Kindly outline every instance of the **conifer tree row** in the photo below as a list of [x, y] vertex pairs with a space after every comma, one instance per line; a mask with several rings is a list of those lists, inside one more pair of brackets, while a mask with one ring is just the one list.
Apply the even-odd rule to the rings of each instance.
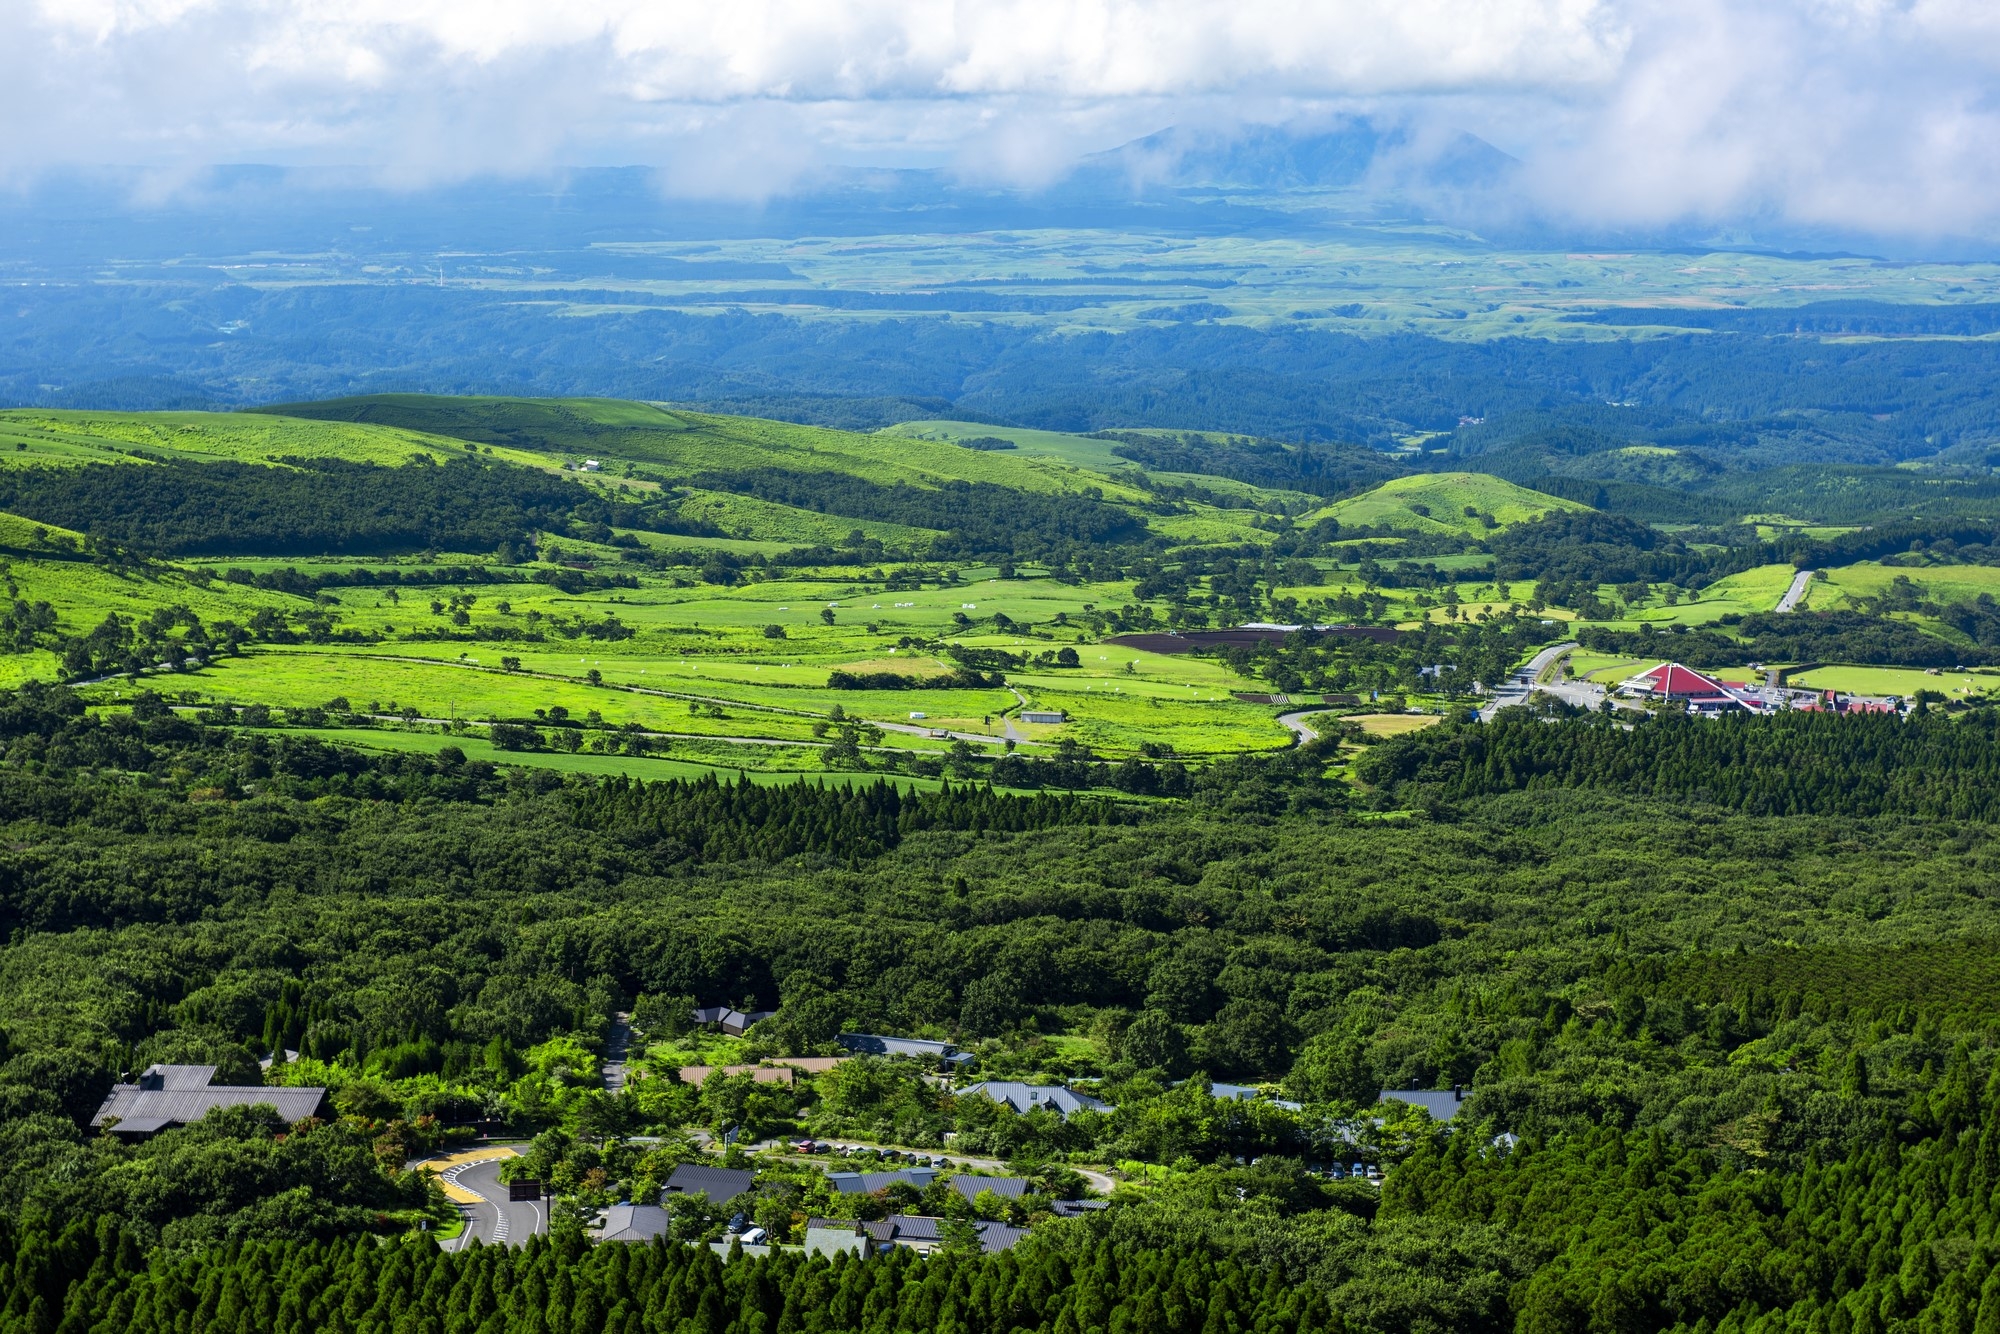
[[521, 1248], [479, 1246], [448, 1253], [428, 1241], [255, 1242], [224, 1249], [146, 1256], [109, 1217], [56, 1228], [45, 1220], [0, 1229], [0, 1275], [5, 1275], [4, 1334], [266, 1334], [835, 1334], [840, 1331], [951, 1331], [955, 1334], [1007, 1334], [1018, 1329], [1070, 1334], [1112, 1330], [1170, 1334], [1313, 1334], [1345, 1328], [1321, 1295], [1225, 1258], [1130, 1250], [1105, 1242], [1068, 1257], [1049, 1247], [984, 1256], [946, 1252], [923, 1258], [903, 1249], [870, 1259], [785, 1252], [766, 1258], [722, 1257], [706, 1246], [590, 1244], [575, 1234], [552, 1241], [540, 1235]]

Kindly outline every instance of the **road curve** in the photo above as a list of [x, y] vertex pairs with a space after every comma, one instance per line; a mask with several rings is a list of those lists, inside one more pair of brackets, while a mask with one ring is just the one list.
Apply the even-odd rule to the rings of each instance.
[[1798, 572], [1774, 611], [1779, 614], [1788, 614], [1795, 611], [1799, 603], [1803, 600], [1813, 578], [1817, 571], [1808, 569]]
[[485, 1244], [523, 1245], [531, 1235], [547, 1231], [546, 1207], [540, 1202], [509, 1202], [507, 1186], [498, 1179], [501, 1157], [454, 1165], [439, 1175], [446, 1184], [478, 1198], [476, 1203], [460, 1198], [460, 1206], [468, 1221], [464, 1232], [446, 1247], [456, 1250], [468, 1246], [475, 1238]]
[[1316, 708], [1292, 711], [1277, 716], [1276, 721], [1295, 735], [1297, 745], [1304, 746], [1320, 738], [1320, 732], [1303, 721], [1308, 717], [1325, 711], [1325, 705]]

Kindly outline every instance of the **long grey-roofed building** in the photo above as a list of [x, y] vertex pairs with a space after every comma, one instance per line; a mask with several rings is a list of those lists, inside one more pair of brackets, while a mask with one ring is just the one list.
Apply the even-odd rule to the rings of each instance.
[[[808, 1224], [809, 1234], [829, 1235], [851, 1229], [854, 1235], [865, 1237], [879, 1249], [891, 1246], [901, 1246], [925, 1252], [937, 1247], [943, 1240], [942, 1226], [946, 1220], [928, 1216], [898, 1215], [881, 1221], [855, 1223], [842, 1220], [809, 1219]], [[1010, 1248], [1027, 1235], [1029, 1230], [994, 1222], [974, 1221], [971, 1225], [977, 1232], [982, 1251], [989, 1254]]]
[[611, 1242], [645, 1243], [670, 1232], [670, 1215], [660, 1206], [635, 1205], [626, 1203], [605, 1208], [599, 1235], [600, 1240]]
[[856, 1053], [867, 1055], [933, 1058], [949, 1064], [963, 1066], [976, 1060], [972, 1054], [958, 1051], [954, 1044], [942, 1041], [856, 1033], [842, 1033], [836, 1036], [841, 1046]]
[[212, 1065], [152, 1065], [134, 1083], [114, 1085], [90, 1123], [123, 1137], [142, 1137], [200, 1121], [218, 1107], [269, 1105], [288, 1123], [327, 1114], [328, 1094], [324, 1087], [286, 1088], [282, 1087], [211, 1085], [217, 1067]]
[[931, 1185], [938, 1175], [936, 1170], [928, 1168], [908, 1168], [895, 1171], [870, 1173], [850, 1172], [828, 1173], [828, 1181], [839, 1193], [860, 1193], [871, 1194], [899, 1182], [906, 1183], [921, 1191]]
[[1382, 1090], [1380, 1101], [1397, 1101], [1425, 1108], [1436, 1122], [1450, 1120], [1456, 1115], [1463, 1103], [1465, 1094], [1463, 1086], [1455, 1086], [1448, 1090]]
[[960, 1096], [984, 1096], [996, 1102], [1006, 1103], [1022, 1115], [1039, 1108], [1054, 1112], [1064, 1119], [1080, 1110], [1109, 1111], [1111, 1105], [1097, 1098], [1081, 1094], [1060, 1086], [1041, 1086], [1012, 1081], [984, 1081], [965, 1088]]
[[1029, 1192], [1033, 1184], [1030, 1179], [1009, 1177], [990, 1177], [962, 1174], [952, 1178], [948, 1183], [969, 1201], [975, 1199], [978, 1194], [989, 1191], [1004, 1199], [1018, 1199]]
[[755, 1179], [754, 1171], [706, 1167], [693, 1164], [683, 1164], [676, 1167], [662, 1188], [667, 1194], [702, 1194], [718, 1205], [752, 1189]]

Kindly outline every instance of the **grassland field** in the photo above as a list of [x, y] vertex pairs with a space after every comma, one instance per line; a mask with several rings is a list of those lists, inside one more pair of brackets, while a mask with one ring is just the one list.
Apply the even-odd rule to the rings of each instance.
[[[1092, 614], [1142, 605], [1132, 581], [1061, 583], [1026, 561], [1007, 579], [993, 565], [934, 563], [920, 589], [895, 591], [881, 566], [746, 569], [732, 586], [641, 567], [636, 586], [563, 593], [545, 563], [513, 567], [514, 582], [480, 582], [502, 569], [491, 556], [437, 553], [387, 558], [225, 558], [117, 564], [79, 558], [82, 537], [18, 515], [0, 515], [0, 568], [15, 598], [51, 604], [62, 632], [80, 636], [112, 613], [139, 621], [162, 609], [186, 609], [210, 625], [262, 615], [331, 617], [339, 635], [306, 644], [260, 643], [187, 672], [148, 678], [179, 701], [308, 709], [342, 698], [356, 712], [442, 721], [403, 729], [356, 728], [361, 745], [486, 747], [479, 724], [567, 717], [589, 723], [582, 754], [512, 753], [510, 762], [593, 771], [819, 773], [834, 712], [879, 725], [869, 745], [937, 755], [952, 744], [934, 731], [1042, 750], [1073, 740], [1112, 760], [1164, 745], [1194, 761], [1292, 745], [1270, 706], [1242, 703], [1233, 692], [1268, 689], [1211, 658], [1135, 652], [1098, 641]], [[385, 398], [309, 404], [312, 420], [276, 414], [0, 412], [0, 466], [145, 465], [155, 457], [282, 466], [287, 458], [333, 457], [388, 466], [473, 452], [495, 464], [558, 471], [607, 494], [670, 485], [702, 472], [736, 467], [848, 473], [890, 486], [988, 482], [1026, 492], [1094, 492], [1111, 503], [1146, 502], [1135, 465], [1110, 454], [1111, 440], [949, 421], [914, 422], [869, 435], [603, 401], [470, 400]], [[1187, 479], [1253, 506], [1238, 510], [1195, 505], [1172, 517], [1141, 509], [1154, 532], [1182, 545], [1269, 542], [1286, 519], [1301, 526], [1324, 514], [1349, 524], [1472, 535], [1581, 506], [1478, 474], [1441, 473], [1403, 479], [1308, 513], [1312, 498], [1209, 477]], [[687, 488], [679, 505], [731, 536], [626, 535], [655, 550], [761, 555], [838, 544], [854, 533], [918, 551], [936, 535], [927, 529], [806, 511], [749, 497]], [[1729, 577], [1670, 606], [1657, 588], [1611, 624], [1699, 624], [1776, 607], [1794, 571], [1769, 565]], [[1968, 566], [1916, 571], [1858, 564], [1812, 586], [1810, 607], [1849, 606], [1907, 575], [1940, 601], [2000, 589], [2000, 571]], [[953, 668], [937, 644], [1026, 655], [1004, 689], [832, 690], [831, 671], [937, 676]], [[1464, 582], [1450, 611], [1433, 591], [1379, 589], [1396, 624], [1499, 614], [1534, 597], [1533, 583]], [[438, 584], [329, 586], [310, 598], [223, 578], [289, 569], [311, 577], [421, 568]], [[1365, 588], [1354, 558], [1313, 560], [1322, 582], [1271, 589], [1306, 606]], [[552, 544], [568, 562], [631, 571], [620, 547], [563, 535]], [[57, 676], [56, 655], [40, 650], [0, 658], [0, 685]], [[607, 738], [627, 728], [665, 739], [667, 757], [617, 754]], [[123, 678], [85, 687], [93, 703], [118, 708], [135, 687]], [[1489, 558], [1475, 552], [1419, 558], [1442, 571], [1479, 569]], [[1599, 678], [1633, 666], [1576, 655], [1571, 670]], [[988, 434], [1016, 441], [1015, 450], [971, 450], [954, 441]], [[1064, 711], [1064, 724], [1024, 724], [1021, 705]], [[1573, 611], [1546, 611], [1550, 637], [1565, 633]], [[1059, 648], [1078, 652], [1075, 668], [1046, 661]]]
[[1967, 700], [1982, 696], [2000, 696], [2000, 673], [1989, 669], [1966, 671], [1942, 670], [1934, 676], [1924, 670], [1866, 666], [1832, 666], [1789, 676], [1790, 684], [1804, 688], [1870, 695], [1895, 696], [1908, 699], [1925, 690]]

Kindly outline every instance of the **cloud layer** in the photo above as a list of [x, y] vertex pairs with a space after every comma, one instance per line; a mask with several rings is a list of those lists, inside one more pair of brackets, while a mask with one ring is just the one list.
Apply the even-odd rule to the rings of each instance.
[[1528, 164], [1527, 179], [1541, 208], [1581, 220], [1631, 226], [1748, 220], [1909, 235], [2000, 233], [2000, 8], [1974, 0], [968, 0], [564, 0], [43, 0], [0, 7], [0, 166], [15, 175], [82, 162], [171, 170], [220, 161], [363, 164], [412, 183], [495, 171], [531, 174], [570, 164], [653, 162], [681, 192], [743, 196], [784, 189], [837, 162], [947, 164], [976, 177], [1037, 184], [1078, 154], [1171, 124], [1267, 122], [1344, 107], [1450, 123], [1486, 136]]

